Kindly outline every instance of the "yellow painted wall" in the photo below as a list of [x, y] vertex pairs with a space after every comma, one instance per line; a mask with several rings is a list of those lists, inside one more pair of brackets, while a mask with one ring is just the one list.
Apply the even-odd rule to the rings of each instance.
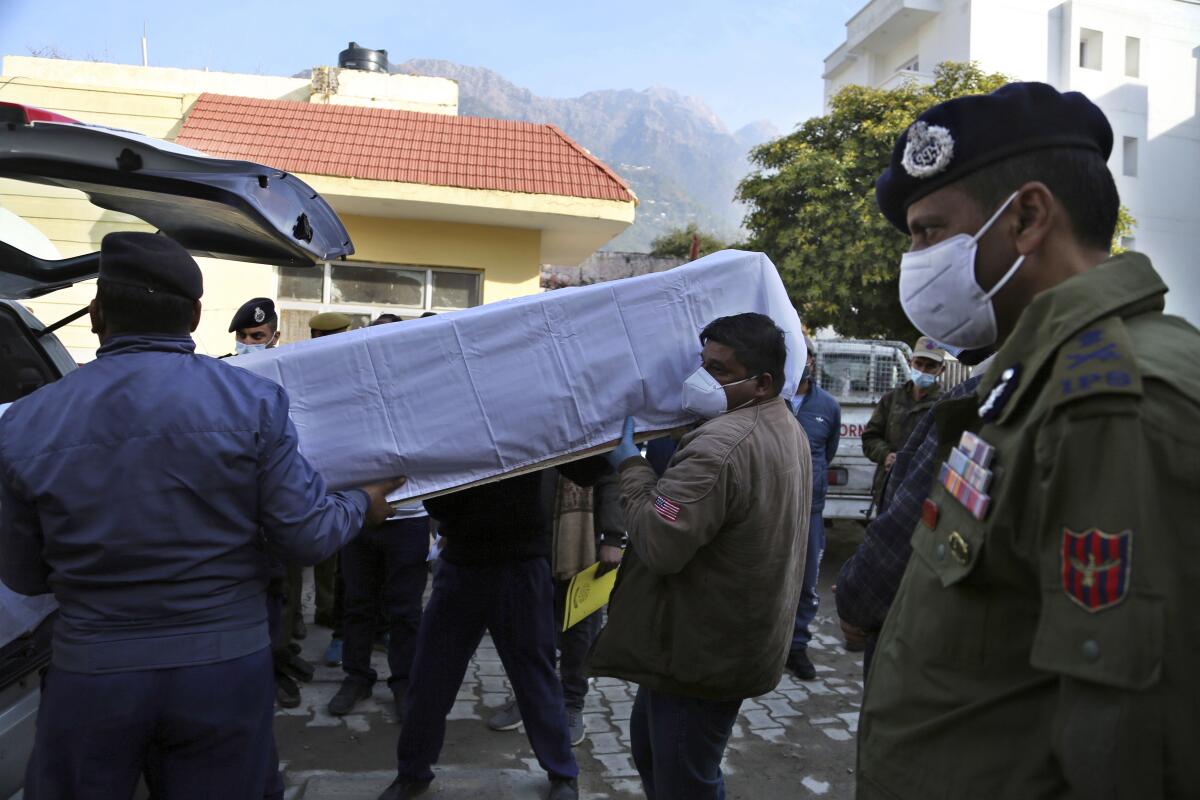
[[[98, 250], [104, 234], [121, 230], [154, 230], [131, 216], [99, 210], [77, 192], [0, 179], [0, 205], [24, 218], [49, 238], [63, 257], [71, 257]], [[274, 270], [271, 266], [201, 258], [199, 262], [204, 276], [205, 291], [201, 326], [195, 335], [199, 351], [219, 356], [232, 349], [232, 337], [226, 330], [235, 310], [250, 297], [269, 296], [275, 291]], [[95, 295], [95, 281], [89, 281], [24, 303], [39, 319], [48, 324], [64, 317], [88, 303]], [[58, 330], [57, 336], [79, 361], [89, 360], [98, 344], [85, 318]]]
[[109, 88], [44, 81], [37, 79], [5, 76], [0, 82], [0, 101], [31, 105], [57, 112], [85, 122], [133, 131], [158, 138], [174, 138], [185, 111], [196, 98], [179, 93], [172, 93], [115, 87]]
[[343, 215], [342, 219], [357, 249], [351, 259], [382, 263], [467, 268], [484, 270], [483, 303], [540, 292], [540, 232], [535, 230], [431, 221]]

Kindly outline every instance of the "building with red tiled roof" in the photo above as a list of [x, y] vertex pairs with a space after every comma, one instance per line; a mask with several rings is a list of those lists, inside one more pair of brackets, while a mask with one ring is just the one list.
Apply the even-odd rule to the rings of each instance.
[[199, 97], [184, 120], [176, 142], [215, 156], [260, 162], [292, 173], [469, 189], [626, 202], [636, 201], [626, 182], [553, 125], [384, 109], [204, 94]]
[[[447, 79], [318, 66], [310, 78], [288, 78], [7, 56], [2, 73], [3, 99], [63, 113], [74, 118], [163, 138], [218, 157], [252, 161], [298, 175], [331, 203], [345, 224], [356, 249], [352, 257], [314, 269], [252, 268], [205, 262], [205, 314], [197, 339], [201, 351], [218, 355], [229, 351], [228, 318], [245, 299], [259, 295], [277, 299], [285, 341], [307, 335], [307, 319], [319, 311], [342, 310], [362, 325], [384, 311], [411, 318], [427, 311], [447, 311], [539, 291], [541, 264], [577, 265], [632, 223], [638, 199], [618, 174], [553, 125], [458, 116], [458, 86]], [[65, 256], [95, 249], [104, 233], [131, 223], [95, 213], [66, 198], [5, 194], [0, 186], [0, 204], [42, 226]], [[83, 299], [80, 289], [38, 299], [46, 318], [57, 318]], [[64, 331], [68, 346], [83, 360], [94, 347], [94, 339], [82, 324]]]

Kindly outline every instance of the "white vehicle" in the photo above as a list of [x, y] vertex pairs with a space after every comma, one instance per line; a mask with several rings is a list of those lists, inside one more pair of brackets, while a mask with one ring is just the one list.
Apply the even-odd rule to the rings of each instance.
[[[140, 135], [87, 125], [35, 108], [0, 102], [0, 177], [79, 190], [97, 207], [135, 215], [198, 255], [307, 268], [354, 252], [347, 233], [329, 204], [299, 179], [262, 165], [213, 158]], [[22, 306], [21, 302], [97, 276], [100, 256], [95, 252], [64, 259], [42, 233], [13, 213], [0, 208], [0, 408], [76, 369], [76, 364], [53, 331], [86, 313], [86, 308], [47, 327]], [[56, 607], [53, 596], [23, 597], [0, 585], [0, 798], [21, 798], [26, 764], [33, 746], [41, 675], [49, 662]]]
[[[841, 406], [840, 441], [836, 455], [829, 467], [829, 486], [824, 514], [827, 519], [846, 519], [866, 522], [873, 516], [872, 489], [875, 466], [862, 452], [862, 436], [876, 405], [884, 394], [909, 380], [911, 351], [910, 346], [900, 341], [843, 339], [816, 339], [815, 344], [815, 375], [820, 386], [834, 396]], [[945, 389], [967, 378], [965, 365], [948, 358], [941, 382]]]

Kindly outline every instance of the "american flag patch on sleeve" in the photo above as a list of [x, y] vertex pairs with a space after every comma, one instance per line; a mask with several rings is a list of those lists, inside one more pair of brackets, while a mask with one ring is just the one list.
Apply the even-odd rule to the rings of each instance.
[[660, 495], [655, 498], [654, 505], [655, 509], [659, 516], [669, 522], [676, 522], [681, 510], [680, 506], [665, 497]]

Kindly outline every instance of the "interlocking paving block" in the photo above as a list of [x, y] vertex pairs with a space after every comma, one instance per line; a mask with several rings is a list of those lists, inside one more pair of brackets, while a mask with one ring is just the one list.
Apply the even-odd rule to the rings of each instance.
[[624, 748], [614, 733], [595, 733], [589, 735], [587, 740], [591, 742], [591, 751], [593, 755], [610, 754], [623, 752]]
[[613, 777], [619, 778], [626, 777], [636, 777], [638, 773], [632, 762], [632, 756], [628, 753], [619, 753], [615, 754], [596, 754], [595, 758], [601, 762], [605, 768], [602, 777]]
[[823, 795], [828, 793], [831, 785], [827, 782], [818, 780], [810, 776], [806, 776], [801, 782], [803, 786], [815, 795]]
[[767, 707], [771, 716], [776, 719], [789, 717], [802, 716], [802, 712], [795, 710], [786, 699], [766, 700]]
[[583, 716], [585, 727], [585, 731], [589, 734], [608, 732], [612, 730], [612, 726], [609, 721], [606, 713], [584, 713]]
[[[434, 800], [438, 798], [510, 798], [517, 800], [541, 800], [546, 794], [548, 783], [544, 772], [536, 774], [526, 770], [500, 769], [448, 765], [435, 767], [436, 778], [424, 796]], [[395, 778], [394, 770], [352, 774], [332, 772], [312, 775], [304, 784], [304, 791], [298, 796], [303, 800], [374, 800]]]

